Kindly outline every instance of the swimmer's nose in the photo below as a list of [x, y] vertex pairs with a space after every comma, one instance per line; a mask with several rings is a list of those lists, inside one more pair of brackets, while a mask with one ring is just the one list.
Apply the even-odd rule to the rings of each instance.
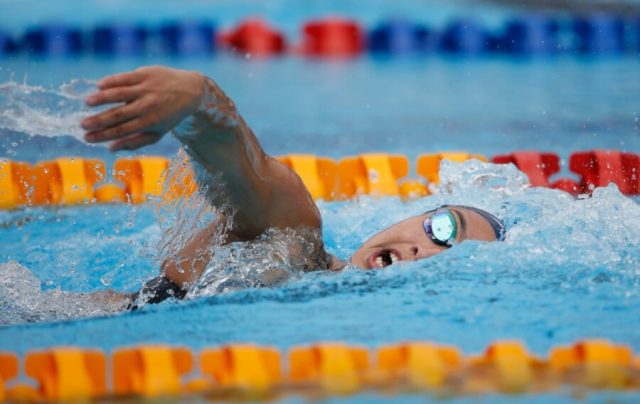
[[421, 250], [419, 246], [415, 245], [410, 245], [412, 246], [405, 247], [401, 252], [403, 262], [404, 261], [413, 261], [417, 260], [421, 258]]
[[404, 259], [413, 261], [431, 257], [432, 256], [442, 251], [444, 249], [437, 248], [433, 249], [431, 248], [427, 248], [423, 246], [416, 245], [412, 245], [406, 255]]
[[411, 252], [410, 257], [415, 260], [416, 259], [418, 259], [418, 254], [420, 250], [418, 246], [412, 246], [410, 249]]

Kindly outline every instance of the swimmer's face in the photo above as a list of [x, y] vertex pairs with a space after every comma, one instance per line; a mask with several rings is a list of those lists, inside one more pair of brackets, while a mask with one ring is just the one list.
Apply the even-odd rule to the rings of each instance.
[[[426, 233], [423, 224], [426, 218], [434, 214], [434, 210], [424, 214], [406, 219], [387, 228], [375, 235], [364, 243], [353, 255], [350, 260], [351, 264], [361, 268], [374, 269], [385, 267], [399, 261], [412, 261], [433, 256], [447, 249], [447, 247], [438, 245], [432, 241]], [[448, 208], [454, 215], [458, 229], [455, 239], [456, 244], [469, 239], [473, 240], [496, 241], [495, 233], [490, 223], [480, 214], [464, 207], [450, 206]]]

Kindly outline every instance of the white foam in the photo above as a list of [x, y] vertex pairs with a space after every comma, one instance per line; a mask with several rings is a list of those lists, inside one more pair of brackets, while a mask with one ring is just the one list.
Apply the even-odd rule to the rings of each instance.
[[94, 294], [90, 293], [68, 292], [57, 290], [45, 291], [41, 290], [41, 281], [26, 268], [15, 261], [0, 264], [0, 311], [0, 325], [49, 320], [57, 320], [71, 318], [112, 314], [123, 309], [125, 304], [122, 300], [109, 298], [109, 293]]
[[[471, 161], [461, 164], [443, 162], [441, 173], [441, 193], [406, 203], [396, 198], [363, 198], [348, 202], [319, 203], [325, 226], [325, 242], [340, 258], [347, 258], [363, 241], [389, 225], [443, 204], [470, 205], [490, 211], [505, 220], [508, 229], [506, 241], [499, 243], [465, 242], [445, 254], [398, 266], [415, 270], [411, 273], [389, 268], [378, 279], [382, 288], [389, 278], [402, 277], [401, 282], [412, 282], [411, 278], [434, 272], [443, 274], [489, 272], [523, 277], [526, 282], [545, 282], [552, 287], [592, 287], [593, 274], [603, 273], [615, 281], [616, 291], [627, 299], [636, 297], [639, 284], [637, 244], [640, 239], [640, 205], [621, 194], [615, 185], [596, 189], [591, 198], [577, 198], [558, 190], [530, 187], [525, 175], [512, 166]], [[213, 256], [203, 276], [189, 291], [188, 298], [226, 293], [248, 288], [282, 285], [289, 279], [297, 279], [302, 275], [290, 261], [291, 248], [304, 248], [303, 256], [309, 256], [313, 250], [309, 237], [292, 231], [270, 231], [254, 242], [221, 245], [224, 239], [219, 233], [212, 237]], [[0, 324], [25, 322], [108, 314], [118, 309], [114, 302], [99, 295], [41, 290], [40, 281], [18, 263], [10, 262], [0, 266]], [[159, 238], [159, 227], [164, 233], [159, 241], [158, 261], [176, 254], [193, 233], [210, 221], [216, 214], [199, 193], [174, 205], [162, 205], [158, 212], [158, 225], [150, 226], [133, 236], [118, 236], [115, 241], [104, 241], [115, 246], [130, 239]], [[317, 288], [332, 288], [331, 284], [341, 284], [359, 271], [348, 271], [329, 282], [312, 277], [297, 286], [306, 294], [311, 289], [308, 282], [325, 282]], [[289, 287], [297, 288], [294, 280]], [[116, 271], [108, 276], [119, 276]]]
[[85, 105], [84, 100], [87, 95], [95, 90], [96, 81], [78, 79], [57, 88], [48, 89], [41, 86], [33, 86], [25, 83], [21, 84], [13, 81], [0, 84], [0, 130], [7, 130], [32, 135], [37, 135], [50, 137], [71, 136], [84, 142], [83, 137], [84, 131], [80, 126], [80, 121], [84, 118], [95, 113], [101, 109], [90, 108]]

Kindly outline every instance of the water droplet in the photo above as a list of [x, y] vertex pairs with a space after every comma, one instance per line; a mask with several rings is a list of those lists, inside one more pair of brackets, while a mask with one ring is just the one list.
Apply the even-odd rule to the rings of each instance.
[[109, 277], [105, 275], [100, 278], [101, 283], [105, 286], [111, 286], [112, 281]]

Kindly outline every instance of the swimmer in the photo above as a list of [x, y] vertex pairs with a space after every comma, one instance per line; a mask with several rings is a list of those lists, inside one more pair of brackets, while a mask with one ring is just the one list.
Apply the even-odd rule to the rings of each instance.
[[[466, 240], [496, 241], [503, 238], [505, 229], [501, 221], [487, 212], [468, 206], [444, 206], [407, 219], [388, 227], [365, 242], [346, 262], [326, 252], [322, 241], [320, 212], [296, 172], [264, 153], [255, 135], [239, 114], [233, 102], [213, 80], [199, 73], [155, 66], [102, 78], [98, 84], [98, 91], [88, 96], [85, 101], [90, 107], [116, 103], [112, 108], [82, 120], [86, 141], [91, 143], [110, 142], [111, 151], [137, 149], [156, 142], [170, 130], [182, 144], [203, 180], [199, 180], [200, 189], [206, 194], [207, 181], [221, 180], [228, 208], [216, 221], [194, 235], [179, 252], [161, 264], [162, 275], [148, 282], [132, 299], [134, 308], [139, 295], [145, 297], [144, 302], [157, 303], [169, 297], [182, 298], [203, 273], [212, 257], [211, 240], [226, 214], [234, 217], [226, 231], [226, 242], [255, 240], [271, 228], [291, 230], [303, 236], [306, 247], [293, 245], [290, 249], [291, 261], [300, 271], [319, 270], [340, 270], [348, 264], [365, 269], [380, 269], [400, 261], [412, 261], [432, 256]], [[215, 203], [213, 196], [207, 195], [211, 203]]]

